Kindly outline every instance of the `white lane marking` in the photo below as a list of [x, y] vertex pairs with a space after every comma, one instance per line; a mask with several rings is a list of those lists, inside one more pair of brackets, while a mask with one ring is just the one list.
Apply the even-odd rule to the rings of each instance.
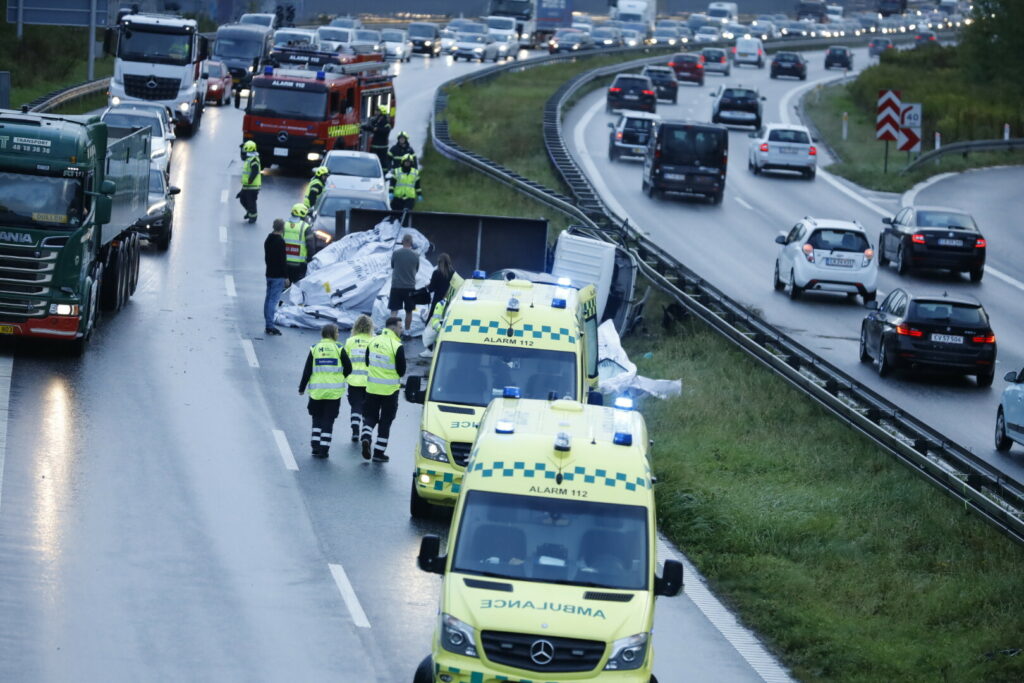
[[914, 205], [918, 194], [928, 187], [942, 180], [958, 175], [959, 173], [951, 172], [934, 175], [933, 176], [917, 184], [901, 196], [901, 206], [905, 207]]
[[13, 364], [13, 356], [0, 356], [0, 501], [2, 501], [2, 494], [4, 469], [7, 440], [7, 433], [9, 413], [9, 403]]
[[220, 195], [220, 199], [221, 203], [226, 203], [228, 199], [228, 195], [229, 193], [227, 189], [223, 189]]
[[749, 210], [753, 210], [753, 206], [751, 205], [741, 197], [733, 195], [733, 197], [740, 205]]
[[226, 243], [228, 240], [227, 226], [221, 225], [219, 228], [219, 241], [222, 243]]
[[1015, 288], [1024, 291], [1024, 283], [990, 266], [986, 265], [984, 269], [986, 273], [990, 274], [1003, 281]]
[[237, 295], [234, 279], [232, 275], [225, 275], [224, 280], [227, 296], [232, 297], [236, 297]]
[[251, 368], [259, 368], [260, 366], [251, 340], [243, 338], [240, 341], [248, 363]]
[[625, 209], [617, 200], [594, 163], [585, 143], [584, 133], [595, 116], [605, 105], [604, 100], [598, 99], [590, 109], [586, 111], [577, 124], [574, 131], [574, 145], [577, 159], [605, 204], [616, 214], [620, 217], [628, 220], [638, 230], [642, 230], [635, 220], [627, 213]]
[[342, 566], [338, 564], [329, 564], [331, 573], [356, 626], [363, 628], [370, 628], [370, 623]]
[[286, 468], [292, 471], [298, 471], [299, 468], [287, 440], [286, 436], [282, 430], [274, 429], [272, 432], [280, 454]]
[[755, 634], [737, 621], [735, 617], [716, 597], [707, 587], [704, 579], [694, 565], [681, 553], [675, 551], [667, 541], [659, 535], [657, 543], [658, 556], [662, 559], [675, 559], [684, 565], [684, 590], [686, 595], [700, 610], [712, 625], [719, 631], [762, 680], [771, 683], [792, 683], [793, 679], [757, 638]]

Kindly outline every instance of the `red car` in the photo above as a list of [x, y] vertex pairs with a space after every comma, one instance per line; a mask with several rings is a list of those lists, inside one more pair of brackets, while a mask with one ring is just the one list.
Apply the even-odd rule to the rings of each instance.
[[703, 54], [695, 53], [680, 53], [672, 56], [668, 64], [674, 71], [678, 81], [690, 81], [702, 86], [704, 83], [704, 77], [705, 67]]
[[232, 77], [228, 68], [223, 62], [211, 60], [206, 61], [206, 71], [208, 75], [206, 97], [206, 101], [215, 103], [221, 105], [230, 102], [232, 90]]

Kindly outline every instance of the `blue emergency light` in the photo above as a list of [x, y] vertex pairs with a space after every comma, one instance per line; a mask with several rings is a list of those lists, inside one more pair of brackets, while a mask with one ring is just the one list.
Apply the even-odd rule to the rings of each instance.
[[505, 386], [502, 393], [503, 398], [509, 398], [520, 399], [520, 389], [516, 386]]
[[269, 65], [265, 65], [263, 73], [266, 77], [267, 76], [273, 75], [273, 66]]
[[559, 432], [556, 436], [554, 444], [554, 450], [562, 452], [568, 452], [571, 448], [571, 440], [570, 435], [566, 432]]
[[551, 308], [561, 309], [565, 309], [567, 305], [566, 299], [557, 297], [552, 299], [551, 304]]
[[320, 70], [316, 72], [316, 80], [320, 81], [324, 81], [326, 77], [326, 75], [325, 71]]
[[613, 438], [613, 444], [617, 445], [626, 446], [631, 446], [633, 441], [632, 434], [628, 432], [615, 432]]
[[472, 274], [472, 279], [486, 279], [487, 275], [486, 271], [482, 270], [474, 270]]
[[509, 299], [507, 306], [507, 312], [511, 312], [515, 313], [520, 311], [520, 303], [518, 299], [514, 297]]

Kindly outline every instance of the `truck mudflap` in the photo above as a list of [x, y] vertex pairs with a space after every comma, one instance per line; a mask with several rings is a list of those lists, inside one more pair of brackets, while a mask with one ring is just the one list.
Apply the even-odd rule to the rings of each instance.
[[0, 323], [0, 335], [25, 336], [43, 338], [55, 338], [72, 339], [80, 336], [81, 317], [76, 315], [72, 316], [52, 315], [41, 318], [36, 318], [16, 323]]

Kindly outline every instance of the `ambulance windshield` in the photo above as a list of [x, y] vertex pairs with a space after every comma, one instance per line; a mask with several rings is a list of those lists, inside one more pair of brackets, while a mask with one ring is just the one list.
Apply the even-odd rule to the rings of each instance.
[[552, 392], [557, 398], [577, 399], [576, 355], [569, 351], [558, 351], [516, 346], [500, 347], [495, 345], [448, 341], [440, 344], [431, 387], [429, 401], [477, 406], [487, 406], [493, 397], [500, 396], [505, 386], [518, 386], [522, 398], [547, 399]]
[[509, 579], [627, 590], [646, 590], [648, 583], [647, 510], [641, 506], [589, 502], [570, 497], [516, 495], [470, 489], [466, 494], [454, 554], [453, 571]]

